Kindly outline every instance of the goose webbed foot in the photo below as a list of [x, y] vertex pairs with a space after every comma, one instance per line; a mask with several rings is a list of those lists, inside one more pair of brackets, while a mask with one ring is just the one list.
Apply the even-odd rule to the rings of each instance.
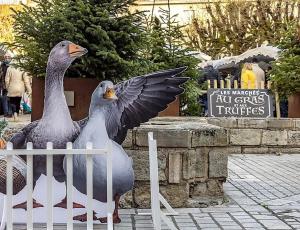
[[[113, 214], [113, 223], [120, 223], [121, 221], [120, 217], [119, 216], [118, 210], [120, 197], [119, 195], [115, 195], [114, 199], [115, 201], [115, 208]], [[104, 217], [102, 218], [97, 219], [102, 223], [107, 223], [107, 217]]]
[[[87, 220], [87, 213], [84, 214], [80, 215], [78, 215], [73, 217], [73, 220], [76, 220], [82, 222], [86, 222]], [[97, 213], [93, 212], [93, 220], [98, 220], [98, 219], [95, 214]]]
[[[13, 209], [22, 209], [27, 210], [27, 202], [24, 202], [13, 206]], [[43, 205], [35, 201], [37, 200], [33, 199], [33, 208], [45, 207]]]
[[[118, 213], [117, 215], [114, 211], [113, 216], [113, 223], [116, 223], [117, 224], [121, 222], [121, 220], [118, 215]], [[97, 219], [102, 223], [107, 223], [107, 217], [103, 217], [101, 218]]]
[[[53, 206], [56, 207], [67, 209], [67, 198], [65, 197], [61, 202]], [[73, 202], [73, 208], [84, 208], [86, 207], [82, 205], [77, 203]]]

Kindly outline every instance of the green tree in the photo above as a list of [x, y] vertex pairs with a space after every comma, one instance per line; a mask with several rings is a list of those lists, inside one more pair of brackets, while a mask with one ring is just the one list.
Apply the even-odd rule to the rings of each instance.
[[275, 44], [280, 40], [291, 21], [300, 21], [300, 0], [281, 0], [267, 1], [263, 0], [245, 1], [240, 1], [232, 0], [228, 2], [221, 1], [208, 3], [205, 7], [206, 18], [200, 17], [194, 17], [190, 25], [186, 30], [188, 37], [189, 44], [193, 47], [206, 53], [214, 58], [218, 58], [221, 56], [238, 55], [251, 48], [254, 48], [264, 43]]
[[139, 59], [138, 52], [142, 39], [142, 29], [140, 23], [140, 13], [130, 14], [129, 7], [135, 0], [35, 0], [35, 7], [25, 6], [23, 12], [15, 12], [14, 16], [15, 20], [14, 28], [15, 34], [15, 42], [11, 43], [11, 47], [21, 50], [21, 54], [18, 57], [18, 65], [25, 70], [34, 76], [44, 76], [46, 64], [49, 52], [54, 45], [60, 41], [66, 39], [78, 44], [88, 49], [89, 53], [79, 60], [78, 59], [66, 75], [71, 76], [96, 77], [100, 79], [112, 79], [119, 80], [131, 76], [135, 69], [139, 67]]
[[282, 99], [283, 98], [300, 91], [300, 26], [295, 23], [290, 25], [284, 37], [280, 41], [279, 47], [283, 50], [281, 54], [279, 59], [272, 64], [271, 79], [274, 83], [273, 86], [278, 92]]
[[199, 115], [201, 109], [197, 100], [198, 98], [198, 92], [197, 81], [199, 74], [197, 67], [199, 60], [189, 54], [191, 50], [188, 47], [184, 39], [184, 35], [183, 26], [177, 20], [177, 15], [171, 16], [169, 10], [160, 9], [160, 17], [148, 18], [144, 24], [146, 25], [146, 36], [145, 43], [146, 41], [145, 49], [141, 51], [143, 57], [153, 63], [152, 69], [161, 69], [174, 68], [184, 66], [189, 67], [183, 75], [191, 78], [185, 85], [185, 92], [181, 97], [181, 109], [182, 115]]

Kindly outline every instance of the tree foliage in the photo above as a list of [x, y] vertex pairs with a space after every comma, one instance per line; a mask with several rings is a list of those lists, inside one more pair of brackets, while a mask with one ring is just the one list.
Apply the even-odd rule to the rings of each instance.
[[15, 6], [5, 5], [0, 5], [0, 43], [7, 42], [12, 42], [14, 38], [13, 33], [13, 23], [14, 21], [11, 15], [12, 15], [13, 11], [12, 12], [11, 7], [15, 10], [21, 10], [21, 7], [16, 5]]
[[188, 47], [184, 40], [185, 34], [184, 36], [183, 26], [177, 20], [177, 15], [171, 15], [169, 10], [160, 9], [160, 17], [148, 18], [144, 24], [146, 27], [145, 49], [141, 51], [144, 58], [154, 64], [152, 68], [159, 69], [175, 68], [185, 66], [189, 68], [183, 74], [191, 79], [185, 84], [185, 92], [181, 97], [181, 111], [183, 115], [200, 115], [200, 107], [197, 100], [198, 96], [197, 91], [197, 81], [199, 74], [197, 67], [199, 60], [189, 54], [191, 50]]
[[274, 83], [273, 85], [274, 87], [282, 97], [285, 97], [300, 91], [300, 28], [299, 24], [293, 23], [287, 30], [285, 35], [280, 41], [279, 47], [283, 49], [279, 59], [275, 62], [274, 62], [272, 66], [273, 68], [271, 72], [271, 79]]
[[189, 50], [184, 41], [183, 29], [176, 20], [176, 16], [171, 16], [169, 11], [162, 10], [160, 18], [146, 17], [140, 12], [130, 13], [129, 8], [134, 2], [133, 0], [35, 0], [35, 7], [24, 6], [23, 12], [15, 12], [15, 42], [10, 46], [18, 49], [22, 52], [18, 57], [18, 65], [34, 76], [44, 76], [47, 58], [51, 48], [60, 41], [66, 39], [74, 42], [88, 49], [88, 54], [76, 61], [66, 75], [72, 77], [77, 76], [96, 77], [102, 80], [109, 79], [116, 82], [131, 77], [159, 70], [184, 66], [190, 67], [184, 74], [192, 79], [186, 86], [186, 92], [181, 98], [183, 114], [188, 115], [198, 115], [200, 109], [197, 102], [196, 83], [198, 72], [196, 68], [198, 60], [188, 54]]
[[129, 7], [135, 0], [34, 0], [35, 7], [25, 6], [23, 12], [15, 12], [14, 18], [15, 18], [14, 30], [16, 35], [12, 47], [21, 50], [21, 54], [18, 56], [19, 66], [30, 73], [34, 76], [44, 76], [48, 55], [52, 47], [61, 40], [69, 40], [82, 46], [88, 49], [88, 54], [83, 57], [74, 64], [67, 75], [73, 77], [79, 76], [88, 77], [96, 77], [102, 79], [122, 79], [130, 76], [134, 69], [138, 67], [138, 50], [141, 44], [141, 37], [142, 30], [140, 24], [140, 14], [130, 14]]
[[277, 0], [271, 1], [265, 0], [243, 1], [231, 1], [227, 2], [221, 1], [207, 4], [205, 8], [207, 15], [204, 20], [202, 17], [193, 17], [191, 24], [187, 29], [188, 39], [190, 45], [210, 55], [214, 58], [231, 55], [238, 55], [251, 48], [254, 48], [264, 43], [275, 44], [282, 37], [290, 22], [300, 20], [300, 0]]

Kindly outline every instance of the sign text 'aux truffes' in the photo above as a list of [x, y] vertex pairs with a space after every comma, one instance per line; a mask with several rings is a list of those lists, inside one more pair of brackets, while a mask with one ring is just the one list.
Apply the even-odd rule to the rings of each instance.
[[209, 116], [214, 117], [271, 117], [272, 115], [271, 107], [273, 106], [268, 90], [255, 90], [233, 89], [209, 89], [208, 93], [209, 111]]

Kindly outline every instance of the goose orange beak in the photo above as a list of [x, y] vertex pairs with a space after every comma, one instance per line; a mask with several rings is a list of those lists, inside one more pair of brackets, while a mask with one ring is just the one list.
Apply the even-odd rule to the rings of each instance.
[[87, 49], [84, 48], [80, 46], [73, 43], [70, 43], [68, 49], [69, 47], [69, 55], [72, 57], [76, 57], [74, 58], [80, 57], [87, 53]]
[[117, 100], [118, 98], [115, 93], [115, 90], [112, 88], [107, 88], [105, 94], [103, 96], [104, 99]]

